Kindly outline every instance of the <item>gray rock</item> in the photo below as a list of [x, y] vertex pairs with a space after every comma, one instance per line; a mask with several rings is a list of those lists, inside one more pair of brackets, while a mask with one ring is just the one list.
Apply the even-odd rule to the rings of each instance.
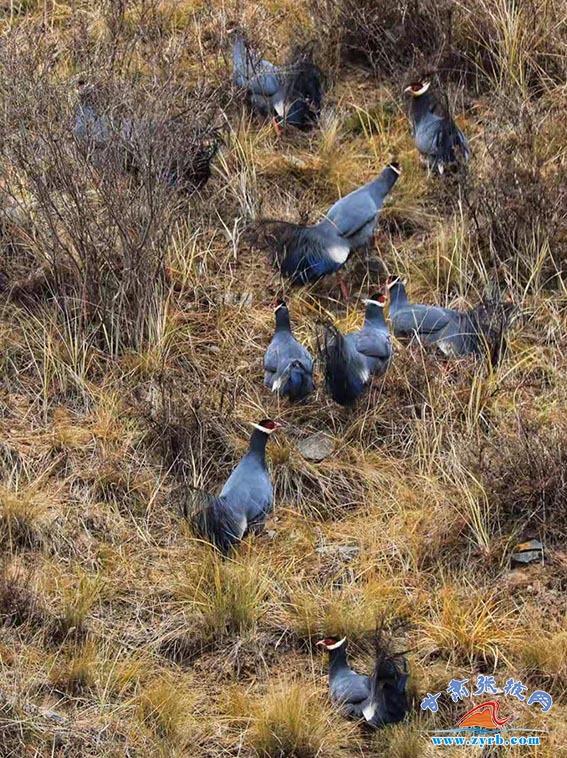
[[331, 455], [334, 449], [334, 442], [332, 438], [323, 432], [318, 432], [300, 441], [297, 445], [299, 451], [304, 458], [311, 461], [319, 462]]
[[543, 545], [538, 539], [532, 539], [516, 546], [515, 551], [512, 555], [512, 565], [517, 566], [523, 566], [537, 562], [543, 563], [543, 559], [544, 555], [543, 550]]

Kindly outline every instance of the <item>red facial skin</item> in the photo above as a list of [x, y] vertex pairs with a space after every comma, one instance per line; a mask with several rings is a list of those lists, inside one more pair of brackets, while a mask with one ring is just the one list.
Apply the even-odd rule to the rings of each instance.
[[315, 644], [327, 647], [337, 643], [339, 639], [332, 638], [326, 638], [324, 639], [319, 641]]

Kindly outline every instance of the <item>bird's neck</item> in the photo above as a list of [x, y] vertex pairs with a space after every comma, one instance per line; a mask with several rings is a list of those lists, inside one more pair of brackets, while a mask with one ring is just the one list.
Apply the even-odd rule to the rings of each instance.
[[276, 312], [275, 318], [276, 322], [276, 332], [285, 331], [291, 331], [289, 312], [285, 306], [281, 306]]
[[329, 651], [330, 658], [329, 663], [329, 677], [331, 678], [342, 669], [348, 668], [345, 645], [342, 646], [334, 650]]
[[248, 450], [248, 454], [265, 464], [265, 452], [269, 434], [268, 436], [266, 433], [256, 429], [251, 436]]
[[398, 179], [398, 174], [391, 167], [386, 167], [377, 178], [368, 185], [369, 190], [375, 201], [381, 203], [386, 195], [388, 194]]
[[418, 123], [427, 113], [431, 111], [432, 105], [431, 96], [427, 92], [422, 95], [417, 97], [413, 97], [411, 102], [410, 109], [411, 117], [414, 123]]
[[368, 304], [366, 308], [365, 317], [365, 324], [376, 328], [385, 327], [386, 325], [384, 314], [384, 308], [380, 306], [372, 304]]
[[394, 284], [390, 291], [390, 307], [394, 310], [398, 307], [405, 305], [408, 301], [407, 294], [403, 282], [398, 282]]

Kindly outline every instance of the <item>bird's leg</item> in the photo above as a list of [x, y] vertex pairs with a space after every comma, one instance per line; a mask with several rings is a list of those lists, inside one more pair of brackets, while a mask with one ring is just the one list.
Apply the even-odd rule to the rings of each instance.
[[278, 122], [276, 117], [272, 117], [272, 123], [274, 127], [277, 137], [281, 137], [283, 133], [283, 129], [279, 123]]
[[337, 282], [345, 303], [350, 299], [350, 291], [348, 286], [346, 282], [341, 274], [337, 273]]

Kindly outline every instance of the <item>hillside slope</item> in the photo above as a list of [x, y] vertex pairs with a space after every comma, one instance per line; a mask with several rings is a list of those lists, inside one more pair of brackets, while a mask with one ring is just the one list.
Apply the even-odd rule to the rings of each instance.
[[[505, 703], [525, 728], [548, 729], [537, 752], [510, 748], [510, 755], [558, 756], [567, 744], [567, 551], [567, 362], [565, 74], [566, 20], [560, 1], [443, 3], [301, 0], [207, 3], [196, 0], [52, 3], [31, 0], [1, 5], [0, 89], [2, 95], [0, 409], [0, 756], [395, 756], [433, 756], [426, 730], [453, 727], [465, 709], [445, 695], [440, 713], [427, 716], [418, 705], [424, 694], [445, 690], [449, 680], [488, 673], [551, 692], [556, 702], [548, 715], [519, 701]], [[315, 349], [317, 324], [328, 319], [345, 328], [362, 322], [362, 298], [389, 272], [406, 276], [413, 300], [462, 307], [498, 290], [520, 310], [503, 361], [494, 368], [465, 360], [449, 365], [430, 353], [396, 344], [393, 365], [352, 412], [327, 399], [319, 372], [316, 395], [298, 408], [279, 401], [262, 387], [262, 356], [273, 330], [273, 303], [285, 295], [298, 338]], [[298, 290], [279, 280], [262, 252], [249, 246], [249, 222], [262, 218], [314, 221], [333, 201], [373, 177], [395, 156], [404, 170], [382, 214], [373, 251], [355, 254], [346, 269], [352, 297], [345, 306], [332, 279]], [[246, 446], [252, 420], [281, 417], [289, 426], [268, 448], [277, 506], [264, 534], [247, 539], [233, 559], [224, 561], [196, 539], [181, 514], [187, 482], [217, 492]], [[312, 41], [328, 87], [321, 127], [313, 132], [276, 134], [271, 125], [250, 117], [230, 83], [229, 37], [238, 25], [274, 60], [284, 60], [293, 45]], [[326, 663], [313, 644], [322, 636], [347, 635], [356, 670], [371, 671], [372, 633], [378, 623], [390, 630], [396, 650], [408, 650], [415, 710], [407, 723], [369, 735], [341, 717], [327, 700]], [[412, 143], [402, 92], [411, 77], [429, 71], [448, 97], [459, 124], [471, 139], [473, 158], [466, 178], [428, 178]], [[138, 175], [127, 177], [113, 153], [94, 164], [71, 138], [78, 89], [87, 81], [113, 119], [151, 116], [157, 124]], [[209, 183], [188, 197], [155, 180], [155, 156], [184, 144], [182, 135], [165, 138], [167, 118], [179, 114], [206, 139], [221, 138]], [[318, 430], [331, 436], [335, 450], [319, 464], [304, 459], [297, 445]], [[545, 544], [545, 563], [510, 568], [516, 544], [534, 536]]]

